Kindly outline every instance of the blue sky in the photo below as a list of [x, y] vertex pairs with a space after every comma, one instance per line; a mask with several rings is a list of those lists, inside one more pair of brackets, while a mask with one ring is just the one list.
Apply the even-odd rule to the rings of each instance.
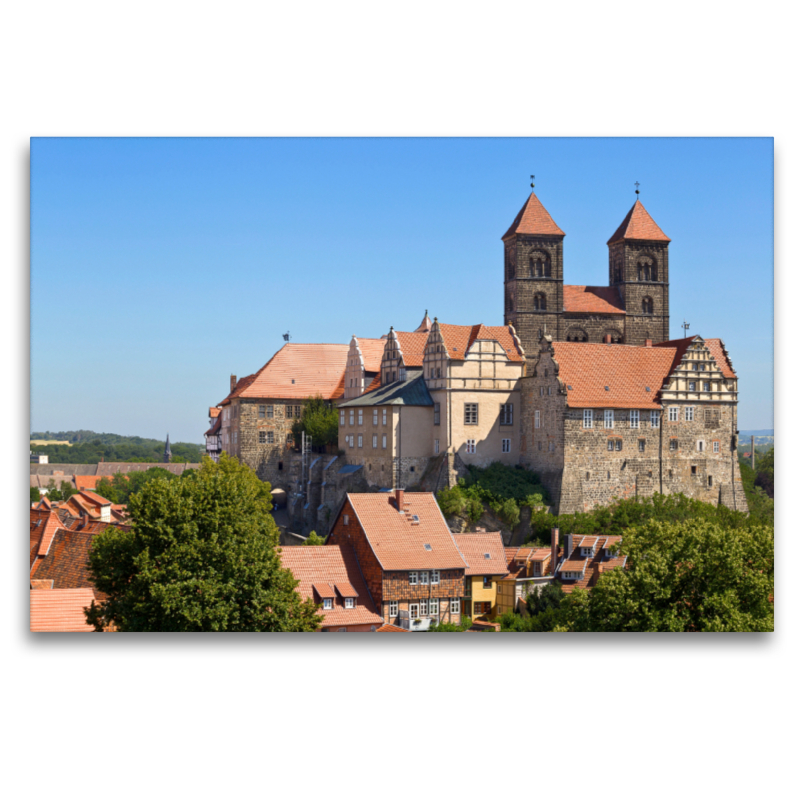
[[352, 334], [377, 338], [390, 328], [414, 329], [426, 309], [444, 322], [503, 324], [502, 236], [529, 193], [529, 174], [536, 174], [536, 193], [564, 233], [565, 283], [607, 285], [607, 241], [634, 202], [634, 181], [640, 181], [641, 201], [670, 239], [671, 338], [679, 338], [684, 318], [691, 323], [690, 333], [724, 339], [740, 379], [739, 429], [773, 428], [773, 142], [770, 138], [309, 139], [32, 139], [31, 150], [31, 429], [82, 429], [200, 442], [207, 425], [207, 408], [225, 397], [231, 372], [241, 376], [258, 370], [282, 344], [287, 329], [295, 342], [348, 342]]

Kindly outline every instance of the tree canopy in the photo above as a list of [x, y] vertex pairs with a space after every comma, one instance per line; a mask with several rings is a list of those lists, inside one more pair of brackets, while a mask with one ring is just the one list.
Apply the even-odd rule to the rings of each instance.
[[279, 532], [271, 514], [270, 484], [261, 482], [250, 468], [223, 453], [218, 464], [205, 457], [200, 469], [178, 480], [156, 477], [129, 498], [130, 531], [111, 526], [96, 537], [88, 561], [94, 586], [108, 597], [98, 604], [93, 602], [86, 616], [98, 631], [113, 626], [122, 631], [309, 631], [318, 629], [317, 605], [296, 593], [297, 580], [280, 564]]
[[316, 397], [308, 398], [304, 404], [301, 418], [293, 424], [292, 431], [295, 443], [299, 444], [303, 432], [312, 437], [313, 446], [321, 446], [338, 443], [338, 411], [329, 405], [319, 394]]

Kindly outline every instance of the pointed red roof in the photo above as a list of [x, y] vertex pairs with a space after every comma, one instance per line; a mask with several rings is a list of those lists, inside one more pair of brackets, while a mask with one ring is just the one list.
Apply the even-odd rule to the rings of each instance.
[[559, 228], [533, 191], [516, 217], [511, 226], [502, 238], [503, 239], [515, 234], [548, 235], [565, 236], [564, 232]]
[[638, 198], [612, 237], [608, 240], [607, 244], [626, 239], [630, 240], [663, 241], [667, 242], [671, 241], [658, 226], [646, 210]]

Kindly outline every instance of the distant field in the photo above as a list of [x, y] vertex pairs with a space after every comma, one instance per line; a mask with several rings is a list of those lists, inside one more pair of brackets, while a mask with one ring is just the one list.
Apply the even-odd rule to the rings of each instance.
[[31, 439], [30, 442], [31, 445], [41, 446], [54, 445], [63, 445], [72, 446], [71, 442], [64, 440], [65, 441], [53, 440], [35, 439]]

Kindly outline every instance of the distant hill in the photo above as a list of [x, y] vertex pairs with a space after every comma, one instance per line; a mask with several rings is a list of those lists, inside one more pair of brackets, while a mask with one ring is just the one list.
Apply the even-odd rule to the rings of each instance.
[[[34, 432], [30, 434], [32, 452], [47, 454], [51, 463], [77, 464], [93, 464], [101, 461], [138, 462], [157, 462], [162, 460], [165, 444], [164, 440], [151, 439], [135, 436], [125, 436], [109, 433], [98, 433], [88, 430], [79, 431], [41, 432]], [[204, 445], [178, 442], [170, 444], [173, 460], [197, 464], [205, 451]], [[43, 445], [35, 444], [33, 440], [56, 440], [69, 442], [69, 444], [53, 444]]]

